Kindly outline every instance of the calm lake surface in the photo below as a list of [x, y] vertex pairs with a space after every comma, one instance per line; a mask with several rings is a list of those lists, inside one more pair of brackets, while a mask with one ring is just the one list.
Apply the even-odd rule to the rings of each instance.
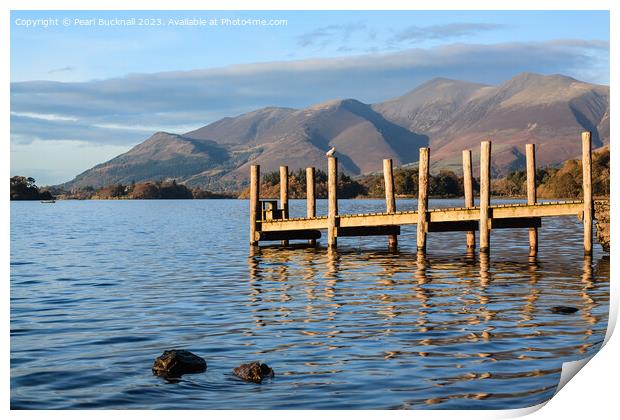
[[[492, 231], [490, 260], [465, 255], [465, 233], [429, 233], [427, 257], [416, 256], [415, 226], [403, 227], [398, 253], [387, 253], [387, 238], [340, 238], [338, 251], [266, 248], [251, 254], [248, 242], [248, 201], [236, 200], [174, 200], [166, 201], [61, 201], [54, 204], [11, 202], [11, 408], [16, 409], [416, 409], [519, 408], [549, 400], [559, 380], [562, 363], [596, 353], [605, 336], [609, 298], [609, 260], [596, 243], [592, 260], [583, 260], [582, 226], [576, 218], [544, 218], [537, 262], [528, 261], [528, 229]], [[185, 376], [176, 384], [151, 375], [153, 360], [170, 348], [185, 348], [207, 359], [208, 372]], [[254, 360], [262, 360], [274, 368], [276, 376], [260, 385], [244, 383], [230, 374], [235, 365]], [[340, 213], [384, 211], [382, 200], [341, 200]], [[580, 308], [574, 315], [557, 315], [548, 310], [557, 304]], [[305, 201], [291, 201], [291, 217], [305, 212]], [[430, 206], [461, 206], [462, 200], [431, 200]], [[398, 200], [398, 209], [416, 209], [416, 200]], [[318, 201], [318, 214], [325, 214], [326, 201]]]

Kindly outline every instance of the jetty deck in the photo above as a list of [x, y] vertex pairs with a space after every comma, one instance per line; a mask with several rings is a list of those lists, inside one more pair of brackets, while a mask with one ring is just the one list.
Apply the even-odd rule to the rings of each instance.
[[538, 248], [538, 230], [544, 217], [575, 216], [584, 222], [584, 254], [592, 254], [593, 201], [592, 196], [592, 157], [591, 134], [585, 131], [582, 135], [583, 200], [538, 202], [536, 197], [535, 162], [535, 146], [531, 144], [526, 145], [527, 203], [490, 205], [491, 141], [481, 142], [480, 165], [480, 197], [478, 206], [474, 206], [474, 198], [471, 150], [463, 151], [464, 190], [465, 194], [464, 207], [428, 209], [430, 148], [420, 148], [418, 210], [397, 211], [394, 190], [392, 160], [384, 159], [384, 183], [386, 195], [386, 211], [377, 213], [349, 214], [338, 214], [337, 187], [337, 157], [328, 156], [328, 215], [316, 216], [314, 168], [306, 168], [307, 192], [307, 218], [288, 218], [288, 169], [285, 165], [280, 168], [280, 200], [260, 200], [260, 169], [257, 164], [251, 167], [250, 206], [250, 243], [257, 246], [260, 241], [281, 241], [284, 246], [291, 240], [306, 240], [313, 244], [322, 236], [321, 231], [327, 230], [328, 247], [337, 247], [337, 237], [380, 235], [388, 237], [388, 247], [397, 248], [397, 238], [400, 233], [400, 226], [417, 225], [417, 251], [426, 251], [426, 235], [431, 232], [466, 231], [466, 245], [469, 250], [476, 247], [475, 232], [479, 234], [480, 252], [488, 253], [490, 249], [490, 232], [494, 229], [525, 228], [529, 230], [530, 256], [536, 255]]

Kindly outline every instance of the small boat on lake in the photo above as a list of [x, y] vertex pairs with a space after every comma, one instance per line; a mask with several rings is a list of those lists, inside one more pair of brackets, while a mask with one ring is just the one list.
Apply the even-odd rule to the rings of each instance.
[[47, 204], [51, 203], [55, 203], [55, 200], [51, 199], [53, 200], [41, 200], [40, 203], [44, 203]]

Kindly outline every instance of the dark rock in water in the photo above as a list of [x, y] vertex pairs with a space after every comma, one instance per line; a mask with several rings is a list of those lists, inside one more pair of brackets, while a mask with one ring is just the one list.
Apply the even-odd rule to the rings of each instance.
[[246, 381], [251, 382], [257, 383], [261, 383], [264, 378], [271, 378], [274, 376], [274, 372], [268, 365], [256, 361], [251, 363], [243, 364], [233, 370], [233, 374]]
[[555, 306], [551, 308], [550, 307], [550, 311], [557, 314], [571, 314], [576, 312], [580, 309], [574, 307], [564, 306]]
[[172, 349], [174, 350], [167, 350], [159, 357], [155, 360], [152, 369], [153, 374], [159, 376], [169, 378], [178, 378], [184, 374], [197, 373], [204, 372], [207, 368], [207, 364], [205, 360], [198, 356], [188, 351], [184, 350]]

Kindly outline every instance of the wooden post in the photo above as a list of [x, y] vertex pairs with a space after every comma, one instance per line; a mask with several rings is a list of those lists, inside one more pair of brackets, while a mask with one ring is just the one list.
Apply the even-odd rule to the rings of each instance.
[[429, 175], [429, 160], [430, 148], [419, 148], [419, 183], [418, 206], [417, 237], [417, 247], [418, 251], [426, 251], [427, 212], [428, 206], [428, 191], [429, 185], [428, 181]]
[[251, 165], [250, 188], [250, 245], [254, 246], [259, 244], [256, 235], [257, 217], [260, 211], [259, 207], [260, 181], [260, 165]]
[[328, 247], [337, 247], [336, 228], [336, 220], [338, 212], [337, 193], [337, 158], [333, 156], [329, 156], [328, 159]]
[[[527, 202], [531, 205], [537, 203], [536, 184], [536, 174], [535, 151], [535, 144], [526, 144], [526, 161], [527, 183]], [[529, 256], [533, 257], [537, 255], [538, 249], [538, 229], [534, 226], [529, 229]]]
[[[315, 167], [307, 167], [306, 170], [306, 182], [307, 186], [306, 190], [307, 202], [307, 217], [312, 218], [316, 217], [316, 208], [315, 185]], [[310, 239], [309, 244], [313, 246], [317, 244], [315, 239]]]
[[[474, 208], [473, 180], [472, 169], [472, 155], [471, 150], [464, 150], [462, 153], [463, 163], [464, 185], [465, 207], [468, 208]], [[466, 242], [467, 250], [470, 251], [474, 250], [475, 246], [475, 231], [467, 231], [466, 236]]]
[[592, 235], [593, 215], [592, 180], [592, 153], [591, 132], [582, 132], [582, 161], [583, 183], [583, 191], [584, 209], [583, 213], [584, 235], [584, 255], [592, 255], [593, 239]]
[[490, 242], [489, 217], [490, 195], [490, 182], [491, 162], [490, 158], [491, 154], [491, 141], [481, 141], [480, 168], [480, 220], [479, 224], [480, 238], [480, 252], [485, 253], [489, 253]]
[[[282, 219], [288, 219], [289, 215], [288, 190], [288, 166], [280, 166], [280, 207], [282, 211]], [[282, 246], [288, 246], [290, 241], [286, 240], [282, 240], [281, 243]]]
[[[386, 212], [389, 213], [395, 213], [396, 209], [394, 186], [393, 173], [393, 168], [392, 159], [383, 159], [384, 184], [385, 188]], [[397, 248], [397, 235], [388, 235], [388, 245], [389, 249], [393, 250]]]

